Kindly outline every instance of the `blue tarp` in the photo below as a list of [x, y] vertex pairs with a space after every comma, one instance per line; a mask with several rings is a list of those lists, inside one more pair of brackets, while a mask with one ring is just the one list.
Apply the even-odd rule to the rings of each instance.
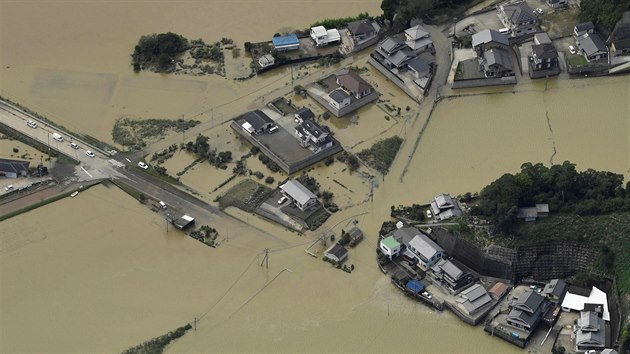
[[417, 293], [420, 293], [425, 287], [425, 285], [421, 282], [417, 280], [413, 280], [413, 279], [407, 282], [406, 286], [408, 289]]
[[272, 41], [274, 46], [277, 47], [282, 46], [286, 46], [299, 44], [299, 40], [296, 34], [291, 34], [289, 35], [283, 36], [273, 37]]

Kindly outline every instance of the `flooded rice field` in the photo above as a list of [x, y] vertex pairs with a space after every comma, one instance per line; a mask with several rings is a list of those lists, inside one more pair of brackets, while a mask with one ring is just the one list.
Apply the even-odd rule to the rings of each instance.
[[[201, 317], [198, 327], [168, 348], [170, 352], [420, 351], [450, 353], [516, 353], [522, 351], [465, 324], [448, 313], [436, 313], [403, 297], [377, 268], [374, 251], [380, 224], [389, 215], [390, 205], [425, 203], [435, 194], [474, 192], [507, 171], [515, 173], [523, 162], [560, 163], [568, 158], [580, 168], [606, 169], [630, 177], [630, 81], [627, 76], [576, 80], [553, 80], [516, 86], [513, 94], [504, 88], [450, 92], [462, 96], [443, 99], [436, 107], [416, 146], [416, 141], [432, 105], [419, 106], [367, 65], [362, 53], [353, 65], [368, 67], [364, 77], [380, 91], [383, 102], [362, 108], [354, 117], [327, 120], [337, 139], [354, 153], [371, 146], [378, 139], [396, 134], [407, 138], [388, 175], [375, 179], [374, 200], [368, 198], [372, 185], [357, 172], [349, 173], [340, 161], [326, 167], [321, 161], [308, 172], [320, 182], [322, 189], [332, 191], [342, 211], [333, 214], [322, 229], [300, 236], [254, 215], [232, 208], [220, 219], [214, 215], [199, 222], [219, 229], [219, 248], [213, 249], [171, 229], [167, 234], [165, 220], [114, 187], [94, 186], [73, 199], [69, 198], [2, 222], [0, 229], [1, 328], [0, 351], [118, 352]], [[200, 77], [131, 72], [129, 55], [140, 35], [172, 30], [192, 39], [201, 37], [210, 42], [228, 36], [237, 42], [266, 40], [284, 27], [302, 28], [320, 18], [380, 12], [380, 1], [306, 1], [296, 2], [243, 1], [163, 2], [150, 6], [142, 2], [32, 2], [2, 1], [1, 93], [67, 127], [110, 142], [113, 123], [118, 117], [199, 119], [204, 122], [199, 132], [210, 137], [210, 145], [219, 151], [230, 150], [235, 160], [249, 152], [249, 145], [238, 142], [227, 124], [215, 125], [249, 109], [257, 108], [271, 90], [290, 88], [291, 71], [286, 67], [240, 83], [217, 76]], [[338, 234], [355, 219], [366, 234], [364, 242], [350, 250], [349, 263], [356, 267], [350, 275], [304, 253], [305, 248], [321, 253], [327, 247], [316, 241], [326, 229]], [[186, 171], [179, 179], [210, 201], [238, 182], [241, 176], [215, 192], [209, 193], [231, 175], [233, 164], [223, 171], [203, 162]], [[181, 150], [163, 164], [173, 176], [194, 162], [195, 157]], [[269, 171], [256, 157], [247, 159], [247, 168], [275, 178], [274, 186], [287, 176]], [[185, 143], [197, 136], [192, 133], [169, 137], [164, 144]], [[293, 96], [293, 103], [324, 111], [315, 101]], [[263, 248], [271, 248], [269, 268], [261, 267]], [[10, 153], [16, 143], [0, 140], [1, 154]], [[401, 108], [401, 115], [394, 114], [386, 105]], [[320, 69], [307, 66], [308, 78]], [[29, 149], [19, 144], [19, 154]]]

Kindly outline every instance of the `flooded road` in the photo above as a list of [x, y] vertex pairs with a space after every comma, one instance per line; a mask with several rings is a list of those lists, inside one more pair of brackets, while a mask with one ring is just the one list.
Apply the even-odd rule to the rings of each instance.
[[[198, 328], [169, 347], [169, 352], [315, 351], [473, 353], [514, 353], [522, 351], [463, 323], [448, 313], [436, 313], [402, 296], [376, 266], [374, 248], [380, 223], [388, 216], [391, 205], [427, 202], [434, 194], [475, 192], [506, 171], [515, 172], [523, 162], [559, 163], [569, 158], [580, 169], [592, 167], [630, 175], [630, 80], [627, 76], [581, 80], [553, 80], [516, 86], [517, 94], [500, 89], [458, 91], [438, 104], [416, 148], [414, 144], [429, 113], [431, 104], [417, 105], [372, 69], [364, 75], [384, 95], [380, 98], [402, 108], [403, 116], [387, 118], [382, 104], [364, 108], [350, 121], [329, 120], [340, 142], [355, 153], [372, 145], [376, 139], [397, 134], [407, 138], [387, 177], [377, 179], [373, 200], [368, 200], [370, 185], [356, 173], [350, 174], [340, 162], [311, 171], [325, 189], [333, 190], [341, 212], [334, 213], [322, 229], [302, 237], [242, 211], [229, 210], [229, 214], [246, 222], [246, 227], [229, 219], [207, 221], [221, 233], [220, 246], [214, 250], [171, 229], [167, 234], [165, 220], [115, 188], [93, 187], [76, 198], [69, 198], [3, 222], [0, 228], [1, 351], [118, 352], [201, 317]], [[359, 12], [380, 13], [380, 1], [312, 1], [260, 1], [162, 2], [127, 2], [32, 2], [2, 1], [2, 47], [0, 73], [1, 93], [71, 129], [109, 141], [113, 123], [117, 117], [148, 118], [192, 118], [208, 123], [225, 119], [260, 104], [259, 94], [287, 86], [291, 79], [289, 69], [278, 70], [241, 83], [218, 77], [164, 76], [150, 73], [132, 74], [129, 56], [140, 35], [173, 30], [191, 39], [217, 40], [224, 36], [242, 42], [266, 40], [284, 27], [304, 27], [320, 18], [353, 15]], [[308, 247], [321, 253], [326, 247], [314, 242], [325, 230], [346, 231], [354, 219], [367, 238], [351, 252], [349, 262], [356, 270], [349, 275], [303, 252]], [[231, 173], [200, 163], [181, 176], [181, 180], [211, 201], [219, 193], [209, 193]], [[246, 152], [225, 125], [204, 132], [219, 151], [230, 150], [237, 159]], [[195, 161], [183, 150], [163, 165], [174, 175]], [[253, 157], [247, 167], [280, 180], [282, 174], [272, 174]], [[260, 266], [262, 249], [271, 248], [269, 269]], [[323, 113], [323, 109], [308, 98], [298, 104], [308, 104]], [[363, 56], [356, 63], [368, 67]], [[3, 150], [14, 146], [3, 141]], [[479, 96], [479, 92], [502, 92]]]

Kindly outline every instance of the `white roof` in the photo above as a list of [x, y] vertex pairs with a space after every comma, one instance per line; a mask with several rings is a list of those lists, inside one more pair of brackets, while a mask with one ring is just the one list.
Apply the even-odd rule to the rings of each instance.
[[328, 42], [332, 42], [340, 40], [340, 34], [338, 30], [336, 29], [329, 29], [331, 30], [327, 30], [326, 37], [327, 35], [327, 40]]
[[326, 36], [327, 32], [325, 27], [323, 26], [317, 26], [311, 28], [312, 33], [317, 37], [319, 37]]
[[581, 311], [584, 309], [584, 303], [595, 304], [603, 304], [604, 310], [602, 317], [605, 321], [610, 321], [610, 314], [608, 308], [607, 297], [606, 293], [595, 287], [593, 287], [588, 297], [570, 293], [571, 292], [567, 292], [561, 306], [572, 310]]
[[311, 199], [316, 199], [316, 196], [299, 182], [295, 180], [290, 180], [280, 187], [283, 191], [300, 204], [304, 205], [306, 203]]
[[254, 130], [252, 126], [249, 122], [246, 122], [242, 124], [242, 127], [250, 133], [252, 133]]
[[186, 215], [184, 215], [180, 218], [186, 221], [190, 221], [189, 222], [194, 220], [194, 218], [190, 216]]
[[408, 244], [415, 249], [419, 253], [418, 256], [425, 258], [424, 261], [431, 259], [435, 254], [439, 252], [443, 252], [443, 249], [425, 235], [420, 233], [418, 233]]

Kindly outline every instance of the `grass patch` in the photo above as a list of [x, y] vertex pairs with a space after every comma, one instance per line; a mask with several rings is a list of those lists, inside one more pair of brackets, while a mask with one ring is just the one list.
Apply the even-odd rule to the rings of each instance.
[[581, 55], [573, 55], [569, 54], [568, 61], [569, 62], [569, 66], [573, 67], [587, 65], [588, 63], [588, 61]]
[[129, 118], [118, 118], [112, 129], [112, 135], [114, 142], [127, 147], [131, 150], [140, 150], [147, 145], [148, 142], [154, 142], [164, 137], [168, 132], [173, 131], [181, 133], [199, 124], [201, 121], [178, 119], [177, 120], [157, 119], [133, 120]]
[[252, 212], [270, 196], [273, 192], [273, 190], [251, 179], [246, 179], [231, 188], [222, 196], [218, 200], [220, 209], [224, 209], [230, 206], [234, 206], [240, 209], [248, 212]]
[[571, 6], [566, 8], [553, 11], [545, 9], [546, 13], [539, 17], [541, 27], [547, 31], [551, 39], [566, 37], [572, 35], [575, 24], [581, 22], [578, 20], [579, 8]]
[[366, 149], [358, 153], [357, 156], [364, 161], [369, 166], [375, 169], [383, 174], [387, 174], [391, 165], [394, 160], [399, 149], [403, 141], [403, 139], [397, 136], [383, 139], [376, 142], [370, 149]]
[[308, 217], [305, 221], [305, 222], [310, 230], [313, 231], [320, 227], [330, 216], [331, 214], [322, 207]]
[[173, 341], [183, 336], [186, 332], [193, 327], [189, 324], [178, 328], [177, 329], [166, 334], [152, 339], [134, 347], [128, 349], [122, 352], [122, 354], [159, 354], [163, 353], [164, 349]]
[[369, 15], [366, 11], [365, 13], [360, 13], [356, 16], [345, 17], [343, 18], [326, 19], [315, 22], [309, 27], [323, 26], [328, 29], [333, 28], [345, 27], [348, 23], [364, 19], [369, 19]]

